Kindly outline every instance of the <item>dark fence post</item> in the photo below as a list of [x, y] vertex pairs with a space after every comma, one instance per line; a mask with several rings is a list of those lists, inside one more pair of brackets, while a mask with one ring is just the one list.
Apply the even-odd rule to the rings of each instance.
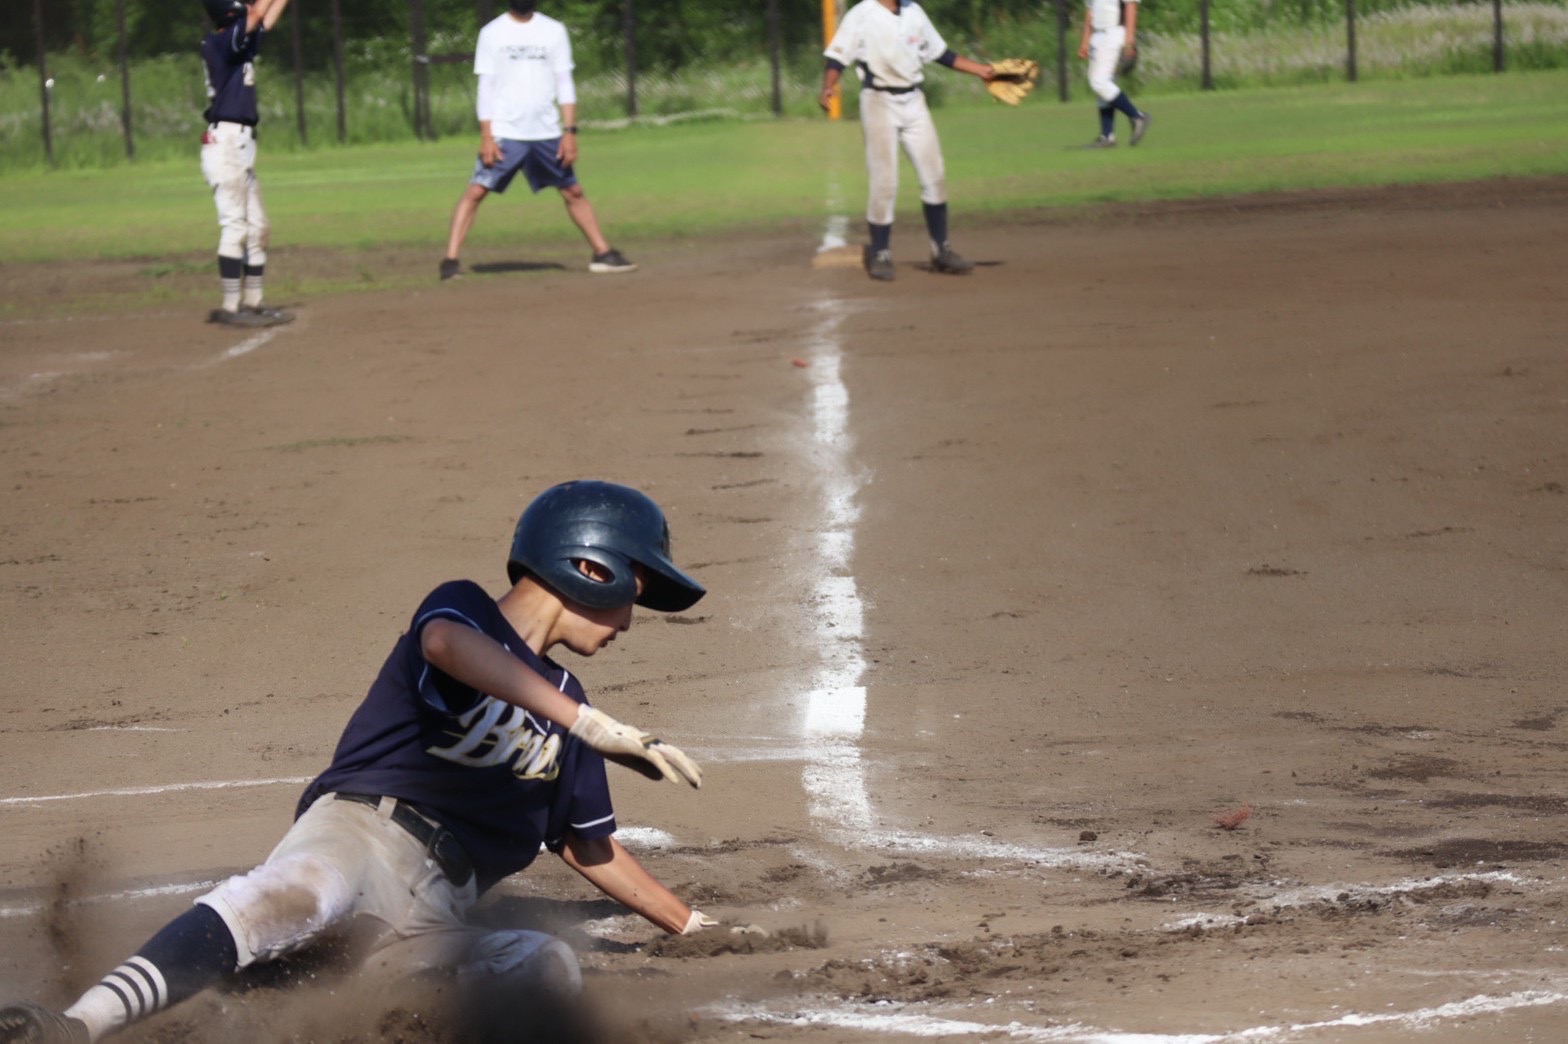
[[428, 91], [428, 67], [427, 42], [424, 23], [424, 9], [423, 0], [410, 0], [410, 22], [414, 102], [413, 120], [416, 138], [423, 141], [429, 136]]
[[776, 118], [783, 115], [781, 77], [780, 29], [778, 0], [767, 0], [766, 15], [771, 74], [772, 111]]
[[308, 137], [305, 109], [302, 61], [301, 25], [304, 12], [296, 10], [291, 17], [292, 56], [296, 102], [296, 114], [297, 130], [301, 144], [308, 144]]
[[623, 34], [627, 84], [626, 109], [628, 117], [635, 117], [638, 113], [636, 82], [637, 69], [636, 60], [635, 31], [636, 21], [634, 0], [622, 0]]
[[1502, 73], [1505, 67], [1503, 14], [1501, 0], [1493, 0], [1494, 27], [1493, 46], [1494, 72]]
[[1345, 0], [1347, 31], [1347, 63], [1346, 67], [1348, 80], [1353, 83], [1358, 81], [1357, 41], [1356, 35], [1355, 4], [1353, 0]]
[[50, 112], [50, 98], [51, 82], [48, 76], [47, 69], [43, 12], [43, 0], [34, 0], [34, 12], [38, 68], [41, 97], [41, 126], [46, 159], [50, 166], [54, 166]]
[[1067, 11], [1067, 0], [1054, 0], [1057, 26], [1057, 83], [1059, 100], [1064, 103], [1069, 100], [1069, 94], [1067, 68], [1068, 64], [1068, 47], [1067, 42], [1070, 29], [1070, 23]]
[[477, 0], [477, 12], [479, 23], [481, 27], [494, 19], [494, 7], [493, 0]]
[[122, 102], [121, 122], [127, 159], [134, 159], [134, 143], [132, 125], [131, 92], [125, 19], [125, 0], [116, 0], [116, 11], [118, 38], [118, 56], [121, 74]]
[[1203, 90], [1214, 90], [1211, 63], [1210, 0], [1201, 0], [1200, 7], [1201, 67], [1200, 85]]
[[346, 143], [346, 122], [345, 83], [342, 36], [340, 0], [331, 0], [332, 52], [335, 77], [337, 136], [340, 144]]

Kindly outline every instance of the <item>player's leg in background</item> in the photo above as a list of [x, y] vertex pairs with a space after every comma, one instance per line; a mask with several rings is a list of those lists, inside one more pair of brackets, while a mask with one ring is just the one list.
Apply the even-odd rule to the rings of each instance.
[[294, 320], [291, 313], [264, 305], [264, 278], [270, 235], [270, 223], [264, 206], [257, 176], [252, 168], [249, 173], [247, 192], [246, 219], [247, 228], [245, 269], [242, 288], [241, 309], [265, 320], [270, 324], [282, 324]]
[[211, 128], [204, 138], [201, 155], [202, 175], [212, 190], [220, 231], [217, 256], [222, 296], [221, 308], [213, 313], [214, 320], [233, 319], [238, 316], [244, 272], [248, 231], [246, 213], [249, 191], [249, 169], [239, 125], [224, 123]]
[[965, 274], [974, 267], [950, 246], [948, 239], [948, 211], [945, 180], [945, 164], [938, 134], [923, 93], [915, 92], [897, 98], [899, 117], [899, 138], [915, 170], [920, 186], [923, 215], [928, 234], [933, 271], [949, 274]]
[[1125, 97], [1114, 79], [1117, 63], [1124, 38], [1124, 31], [1120, 26], [1115, 29], [1096, 31], [1091, 36], [1087, 70], [1089, 87], [1098, 100], [1100, 135], [1091, 143], [1091, 147], [1107, 147], [1115, 144], [1114, 115], [1118, 108], [1116, 99]]
[[860, 92], [860, 118], [864, 140], [869, 186], [867, 213], [870, 243], [866, 256], [868, 272], [874, 279], [891, 280], [894, 276], [890, 245], [898, 181], [899, 132], [891, 104], [892, 96], [882, 91], [865, 89]]
[[459, 260], [463, 244], [474, 222], [479, 206], [490, 190], [481, 184], [470, 182], [465, 188], [453, 212], [446, 249], [440, 265], [440, 278], [445, 279], [458, 275], [460, 271]]

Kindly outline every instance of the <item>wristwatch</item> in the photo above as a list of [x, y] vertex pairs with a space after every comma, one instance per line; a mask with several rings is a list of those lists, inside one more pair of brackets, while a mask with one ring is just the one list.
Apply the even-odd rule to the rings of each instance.
[[563, 133], [576, 134], [579, 128], [575, 125], [571, 125], [563, 128]]

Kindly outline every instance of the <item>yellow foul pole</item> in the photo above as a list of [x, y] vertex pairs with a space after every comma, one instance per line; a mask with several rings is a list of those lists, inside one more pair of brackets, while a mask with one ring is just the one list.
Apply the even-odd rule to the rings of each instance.
[[[822, 0], [822, 18], [824, 47], [832, 40], [837, 28], [838, 18], [837, 0]], [[842, 85], [834, 91], [827, 117], [831, 120], [838, 120], [841, 115], [841, 103]]]

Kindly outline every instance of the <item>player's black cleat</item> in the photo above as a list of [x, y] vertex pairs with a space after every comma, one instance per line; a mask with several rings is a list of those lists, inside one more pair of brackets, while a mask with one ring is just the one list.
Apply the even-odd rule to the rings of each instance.
[[283, 325], [294, 321], [295, 317], [292, 312], [263, 305], [241, 305], [240, 314], [261, 318], [267, 326]]
[[89, 1044], [90, 1037], [86, 1025], [81, 1021], [29, 1002], [22, 1002], [0, 1008], [0, 1044]]
[[864, 262], [867, 273], [872, 279], [883, 281], [891, 281], [895, 279], [896, 273], [890, 250], [885, 249], [873, 251], [868, 245], [864, 252]]
[[238, 311], [230, 311], [220, 308], [211, 311], [208, 318], [209, 323], [231, 327], [255, 329], [275, 325], [260, 314], [242, 309]]
[[589, 271], [598, 274], [623, 273], [635, 271], [637, 266], [624, 257], [618, 250], [612, 248], [602, 253], [593, 255], [589, 265]]
[[943, 243], [940, 249], [932, 255], [931, 270], [938, 273], [960, 275], [969, 274], [974, 267], [973, 263], [961, 256], [947, 243]]
[[455, 258], [443, 258], [439, 265], [439, 278], [443, 281], [462, 276], [460, 261]]
[[1146, 134], [1152, 119], [1147, 113], [1142, 113], [1133, 120], [1132, 130], [1129, 142], [1129, 146], [1136, 146]]

